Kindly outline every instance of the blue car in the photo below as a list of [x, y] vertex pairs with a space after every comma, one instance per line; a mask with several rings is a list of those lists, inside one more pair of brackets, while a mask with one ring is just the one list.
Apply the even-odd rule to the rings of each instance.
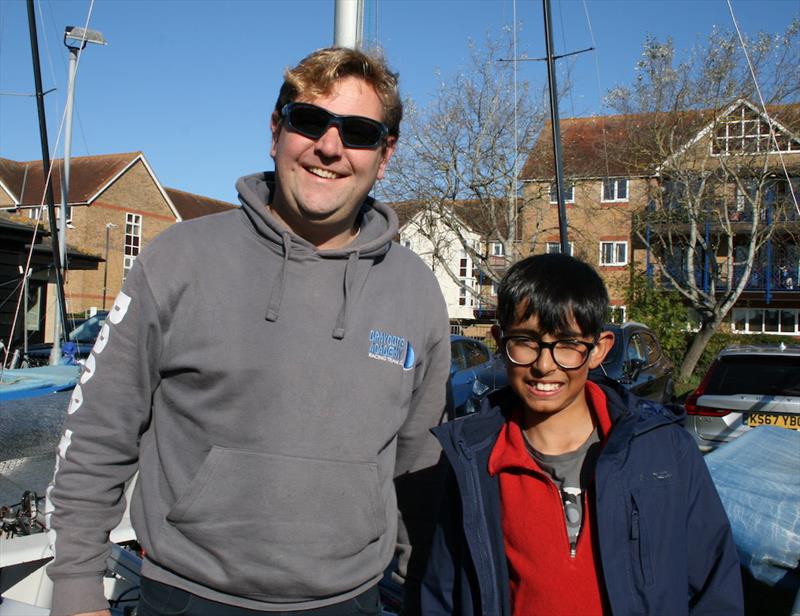
[[[108, 315], [108, 311], [98, 311], [97, 313], [77, 324], [68, 334], [67, 341], [74, 344], [73, 355], [75, 361], [85, 359], [89, 355]], [[31, 367], [47, 365], [52, 348], [52, 342], [31, 345], [28, 350], [28, 360]]]
[[[465, 414], [465, 406], [473, 395], [473, 388], [478, 378], [483, 382], [493, 383], [493, 380], [487, 377], [487, 371], [492, 372], [495, 357], [487, 345], [478, 340], [463, 336], [451, 335], [451, 390], [456, 417]], [[503, 368], [503, 377], [506, 372]]]

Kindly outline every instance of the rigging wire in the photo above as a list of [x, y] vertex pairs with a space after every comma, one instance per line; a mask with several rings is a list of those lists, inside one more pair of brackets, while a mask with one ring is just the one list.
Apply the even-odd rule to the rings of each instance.
[[731, 0], [726, 0], [729, 11], [754, 84], [764, 116], [766, 117], [770, 130], [770, 135], [772, 139], [781, 164], [796, 211], [800, 216], [800, 209], [791, 179], [788, 172], [782, 152], [778, 143], [775, 129], [773, 121], [767, 111], [766, 105], [747, 49], [746, 43], [739, 27], [732, 5]]
[[[26, 275], [30, 269], [34, 247], [41, 220], [41, 214], [45, 207], [45, 197], [48, 186], [52, 180], [52, 174], [55, 163], [55, 158], [53, 158], [44, 181], [44, 187], [31, 239], [31, 247], [26, 258], [24, 271]], [[18, 297], [8, 340], [8, 344], [5, 348], [3, 360], [0, 364], [0, 380], [4, 372], [10, 352], [22, 303], [22, 292]], [[81, 45], [76, 62], [76, 75], [80, 62], [80, 58], [85, 42], [85, 38], [93, 10], [94, 0], [90, 0], [89, 7], [84, 25], [84, 37], [81, 41]], [[62, 113], [54, 149], [57, 152], [58, 145], [64, 126], [66, 115], [66, 104]], [[43, 17], [41, 9], [41, 0], [37, 2], [41, 21]], [[28, 335], [26, 330], [23, 335]]]
[[[582, 4], [584, 11], [591, 40], [591, 46], [595, 51], [594, 55], [596, 76], [598, 93], [600, 97], [602, 108], [602, 86], [600, 72], [598, 49], [594, 35], [591, 21], [586, 0], [582, 0]], [[604, 159], [606, 174], [606, 180], [610, 175], [608, 149], [606, 123], [606, 114], [600, 113], [602, 141], [604, 155]]]

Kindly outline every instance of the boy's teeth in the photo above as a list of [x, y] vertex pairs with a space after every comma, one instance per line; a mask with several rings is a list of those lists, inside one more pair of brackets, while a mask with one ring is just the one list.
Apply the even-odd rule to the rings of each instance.
[[536, 389], [542, 391], [554, 391], [558, 389], [560, 385], [556, 383], [536, 383], [535, 386]]

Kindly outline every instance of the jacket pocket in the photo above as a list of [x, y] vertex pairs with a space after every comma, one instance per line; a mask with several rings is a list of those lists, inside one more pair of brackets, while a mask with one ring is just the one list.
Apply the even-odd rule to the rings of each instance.
[[381, 572], [377, 553], [379, 540], [386, 531], [387, 523], [380, 492], [377, 463], [312, 459], [213, 447], [190, 485], [168, 513], [153, 557], [157, 562], [195, 581], [230, 594], [262, 600], [301, 601], [351, 590]]
[[642, 514], [641, 499], [634, 491], [631, 496], [630, 534], [631, 552], [637, 584], [643, 587], [650, 587], [654, 582], [651, 559], [651, 548], [649, 540], [646, 516]]

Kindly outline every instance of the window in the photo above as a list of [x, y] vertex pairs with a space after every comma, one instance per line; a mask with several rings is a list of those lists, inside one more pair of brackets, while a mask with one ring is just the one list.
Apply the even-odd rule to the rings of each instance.
[[735, 333], [756, 334], [796, 334], [800, 333], [798, 325], [800, 321], [800, 310], [795, 309], [747, 308], [734, 308], [732, 312], [732, 328]]
[[605, 266], [623, 266], [627, 264], [627, 241], [604, 241], [600, 243], [600, 265]]
[[[564, 190], [565, 203], [574, 203], [574, 183], [567, 183]], [[558, 203], [556, 183], [551, 183], [550, 188], [550, 203], [554, 204]]]
[[601, 200], [605, 202], [619, 202], [628, 200], [628, 181], [624, 178], [610, 178], [604, 180], [602, 184], [602, 196]]
[[490, 256], [505, 256], [504, 247], [502, 242], [490, 242]]
[[[561, 247], [560, 242], [548, 241], [546, 246], [546, 254], [557, 254], [561, 252]], [[573, 242], [568, 242], [568, 251], [569, 256], [573, 256], [574, 252], [574, 246]]]
[[412, 245], [411, 241], [407, 239], [405, 239], [401, 241], [401, 245], [404, 247], [411, 249], [411, 245]]
[[461, 306], [473, 305], [473, 297], [469, 290], [472, 287], [474, 278], [474, 265], [468, 257], [466, 251], [462, 251], [459, 263], [459, 269], [458, 273], [459, 281], [459, 297], [458, 304]]
[[141, 246], [142, 222], [142, 216], [137, 214], [126, 213], [126, 221], [123, 268], [123, 280], [125, 279], [135, 260], [139, 253]]
[[748, 107], [743, 105], [737, 110], [720, 120], [714, 130], [714, 137], [711, 144], [711, 150], [713, 155], [742, 154], [756, 154], [766, 152], [793, 152], [800, 151], [800, 144], [783, 132], [779, 132], [778, 127], [773, 123], [775, 131], [775, 139], [770, 134], [770, 128], [768, 122], [759, 114]]
[[609, 322], [614, 323], [620, 324], [625, 323], [626, 319], [626, 306], [622, 305], [614, 305], [609, 307]]

